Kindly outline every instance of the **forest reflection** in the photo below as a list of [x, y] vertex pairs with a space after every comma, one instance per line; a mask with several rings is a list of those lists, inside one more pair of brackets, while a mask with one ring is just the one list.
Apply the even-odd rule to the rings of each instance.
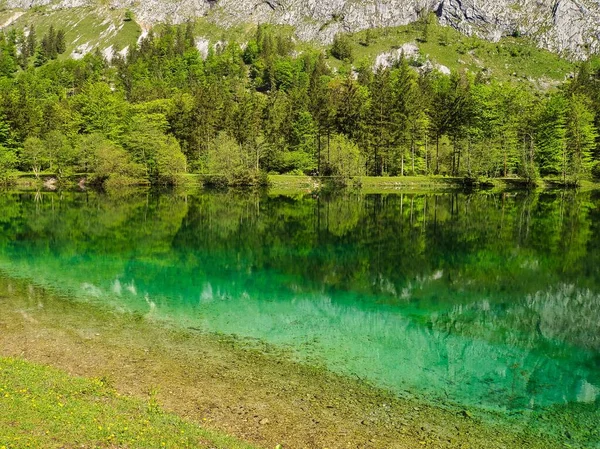
[[0, 269], [8, 276], [24, 278], [49, 288], [195, 328], [255, 338], [288, 348], [304, 360], [322, 363], [334, 370], [363, 377], [398, 392], [409, 391], [459, 403], [512, 409], [575, 402], [600, 402], [600, 194], [593, 192], [518, 192], [494, 193], [291, 195], [270, 195], [253, 192], [201, 192], [190, 194], [138, 192], [117, 198], [97, 193], [11, 193], [0, 198]]

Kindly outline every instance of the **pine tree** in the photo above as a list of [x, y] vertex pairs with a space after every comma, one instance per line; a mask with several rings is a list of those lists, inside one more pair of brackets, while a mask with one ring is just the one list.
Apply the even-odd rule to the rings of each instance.
[[66, 50], [65, 32], [61, 29], [59, 29], [56, 34], [56, 38], [54, 46], [55, 46], [55, 52], [58, 54], [63, 54]]
[[556, 175], [566, 173], [566, 151], [565, 132], [567, 106], [565, 99], [559, 95], [554, 95], [544, 102], [544, 104], [537, 119], [536, 130], [536, 160], [539, 170], [541, 176]]
[[353, 61], [353, 56], [352, 45], [349, 37], [343, 34], [338, 33], [334, 37], [333, 43], [331, 49], [331, 55], [337, 59], [342, 61], [351, 62]]
[[589, 101], [586, 97], [580, 94], [574, 94], [569, 98], [566, 126], [566, 161], [563, 162], [563, 178], [566, 182], [567, 175], [572, 179], [574, 183], [579, 183], [582, 176], [589, 171], [591, 163], [591, 156], [598, 133], [594, 126], [594, 116], [588, 105]]
[[27, 36], [27, 55], [30, 57], [34, 55], [36, 51], [37, 45], [37, 39], [35, 27], [32, 25], [30, 25], [29, 30], [29, 32]]
[[370, 94], [370, 106], [367, 117], [368, 137], [364, 136], [362, 140], [363, 144], [368, 143], [368, 158], [367, 163], [369, 168], [369, 172], [377, 176], [381, 176], [386, 170], [386, 165], [388, 165], [388, 156], [390, 149], [394, 142], [395, 126], [392, 116], [393, 96], [391, 82], [390, 70], [385, 67], [378, 67], [374, 74], [369, 88]]

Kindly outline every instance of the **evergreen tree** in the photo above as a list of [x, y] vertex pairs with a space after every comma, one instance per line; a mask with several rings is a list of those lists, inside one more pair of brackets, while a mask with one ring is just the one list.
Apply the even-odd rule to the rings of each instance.
[[565, 134], [567, 106], [565, 99], [559, 95], [554, 95], [545, 100], [537, 120], [535, 141], [536, 145], [536, 162], [541, 176], [558, 175], [566, 172], [566, 145]]
[[55, 48], [55, 53], [58, 54], [63, 54], [66, 50], [65, 32], [61, 29], [59, 29], [56, 34], [56, 39], [54, 44]]
[[331, 55], [340, 60], [348, 62], [352, 62], [353, 58], [352, 44], [350, 40], [346, 35], [337, 33], [334, 37], [331, 49]]
[[589, 171], [591, 164], [591, 156], [598, 134], [594, 126], [594, 116], [590, 109], [587, 98], [580, 94], [574, 94], [569, 98], [566, 126], [566, 161], [563, 161], [563, 180], [568, 176], [573, 182], [578, 183], [583, 175]]
[[30, 25], [27, 36], [26, 45], [26, 52], [28, 57], [30, 57], [34, 55], [36, 51], [37, 45], [37, 39], [35, 27], [32, 25]]

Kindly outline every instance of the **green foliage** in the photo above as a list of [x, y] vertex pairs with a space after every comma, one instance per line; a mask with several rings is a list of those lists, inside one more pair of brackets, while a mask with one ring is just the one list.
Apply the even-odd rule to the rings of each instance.
[[341, 61], [352, 62], [353, 60], [353, 54], [352, 45], [351, 41], [347, 35], [337, 33], [334, 38], [331, 49], [331, 55]]
[[126, 133], [121, 140], [125, 148], [131, 155], [134, 161], [144, 167], [147, 177], [150, 181], [162, 184], [176, 184], [180, 182], [180, 177], [186, 170], [186, 160], [177, 140], [166, 134], [168, 123], [164, 114], [149, 112], [144, 113], [137, 113], [132, 117], [130, 125]]
[[83, 131], [87, 133], [92, 133], [97, 132], [107, 137], [115, 140], [119, 138], [123, 131], [128, 110], [128, 104], [124, 102], [122, 98], [118, 93], [114, 93], [108, 84], [101, 82], [87, 84], [76, 98], [75, 103], [78, 112], [81, 116]]
[[264, 182], [263, 178], [253, 165], [252, 155], [248, 154], [240, 144], [232, 137], [224, 132], [220, 132], [217, 136], [211, 143], [208, 154], [207, 173], [211, 175], [216, 175], [224, 179], [216, 179], [217, 183], [223, 183], [229, 185], [251, 185], [260, 184]]
[[15, 151], [0, 145], [0, 183], [6, 183], [10, 182], [13, 170], [16, 166], [18, 159]]
[[542, 176], [553, 175], [557, 175], [563, 172], [565, 159], [564, 154], [566, 150], [565, 134], [566, 116], [566, 102], [564, 98], [560, 96], [553, 96], [544, 103], [538, 119], [537, 133], [536, 138], [536, 147], [537, 163], [539, 167], [539, 171]]
[[116, 186], [129, 185], [138, 183], [144, 177], [145, 171], [143, 166], [135, 162], [130, 154], [116, 144], [110, 141], [100, 134], [96, 133], [82, 137], [79, 144], [82, 152], [86, 151], [89, 155], [89, 168], [93, 174], [90, 180], [91, 184], [103, 184], [108, 188]]
[[597, 181], [600, 180], [600, 161], [597, 161], [593, 163], [591, 170], [592, 178]]
[[[89, 173], [93, 182], [178, 184], [188, 170], [222, 176], [226, 183], [255, 184], [262, 172], [353, 176], [358, 171], [371, 175], [415, 176], [436, 174], [480, 178], [521, 176], [533, 182], [540, 176], [561, 177], [564, 182], [580, 183], [600, 159], [600, 148], [596, 142], [600, 123], [600, 90], [593, 67], [583, 63], [576, 77], [559, 90], [540, 95], [517, 84], [500, 82], [487, 72], [453, 71], [449, 77], [436, 71], [415, 70], [401, 53], [388, 67], [380, 66], [374, 72], [368, 59], [362, 59], [355, 72], [348, 66], [353, 51], [383, 45], [389, 37], [378, 29], [358, 35], [363, 45], [355, 46], [351, 35], [337, 34], [331, 52], [339, 61], [328, 60], [325, 53], [304, 48], [294, 56], [295, 45], [288, 28], [260, 25], [243, 50], [233, 40], [210, 48], [205, 59], [196, 48], [193, 24], [158, 26], [124, 56], [116, 55], [109, 64], [97, 50], [79, 60], [53, 59], [62, 47], [65, 33], [48, 26], [38, 46], [35, 27], [22, 32], [0, 33], [1, 66], [0, 91], [0, 144], [17, 157], [7, 156], [5, 166], [33, 172], [54, 171], [60, 179], [70, 173]], [[429, 16], [413, 27], [411, 33], [421, 33], [421, 45], [430, 45], [443, 32], [451, 40], [458, 36]], [[514, 52], [514, 59], [536, 56], [514, 41], [495, 44], [499, 51]], [[480, 40], [459, 37], [470, 53], [487, 48]], [[362, 165], [360, 171], [349, 156], [358, 147]], [[108, 163], [111, 157], [120, 159], [122, 164]], [[427, 43], [422, 36], [427, 26]], [[337, 64], [336, 72], [328, 64]]]
[[185, 156], [181, 151], [180, 146], [177, 140], [171, 136], [167, 136], [156, 149], [155, 160], [155, 166], [154, 177], [159, 184], [168, 185], [176, 185], [183, 182], [182, 176], [186, 171], [186, 160]]
[[15, 41], [14, 37], [6, 34], [0, 33], [0, 78], [5, 77], [11, 77], [17, 69], [17, 57]]
[[48, 133], [44, 139], [44, 143], [50, 166], [50, 170], [55, 172], [59, 180], [71, 174], [76, 165], [78, 153], [77, 148], [75, 148], [64, 134], [59, 131], [55, 130]]
[[33, 171], [37, 178], [39, 176], [40, 172], [50, 165], [50, 158], [46, 146], [42, 140], [36, 137], [28, 137], [23, 144], [23, 148], [21, 151], [21, 162], [27, 170]]
[[56, 30], [52, 24], [47, 33], [43, 35], [40, 45], [39, 52], [41, 60], [45, 61], [57, 58], [59, 54], [65, 53], [66, 49], [65, 33], [63, 29]]
[[569, 176], [572, 182], [579, 183], [581, 177], [589, 173], [591, 166], [591, 160], [592, 152], [595, 147], [598, 133], [594, 125], [594, 115], [589, 104], [589, 100], [584, 96], [580, 94], [575, 94], [569, 99], [566, 128], [566, 146], [563, 177]]
[[311, 114], [307, 111], [303, 111], [298, 114], [295, 121], [292, 125], [290, 146], [290, 150], [287, 154], [287, 165], [296, 169], [304, 173], [310, 173], [317, 169], [317, 150], [316, 146], [317, 132], [317, 128]]
[[364, 175], [364, 162], [359, 149], [356, 144], [343, 135], [336, 135], [331, 139], [330, 154], [328, 165], [331, 172], [334, 176], [339, 176], [343, 178], [347, 178]]

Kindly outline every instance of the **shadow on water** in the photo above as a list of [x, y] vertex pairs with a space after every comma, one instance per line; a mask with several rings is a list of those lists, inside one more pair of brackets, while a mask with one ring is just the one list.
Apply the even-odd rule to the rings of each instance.
[[600, 399], [600, 199], [597, 193], [545, 192], [343, 195], [268, 195], [256, 192], [218, 192], [159, 194], [137, 191], [132, 194], [112, 196], [93, 193], [13, 193], [0, 197], [0, 268], [10, 276], [29, 279], [43, 286], [86, 300], [110, 304], [120, 310], [133, 311], [180, 326], [259, 339], [286, 349], [301, 361], [324, 365], [333, 371], [362, 378], [402, 395], [416, 396], [433, 402], [509, 413], [588, 404], [598, 409]]

